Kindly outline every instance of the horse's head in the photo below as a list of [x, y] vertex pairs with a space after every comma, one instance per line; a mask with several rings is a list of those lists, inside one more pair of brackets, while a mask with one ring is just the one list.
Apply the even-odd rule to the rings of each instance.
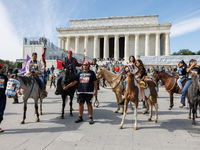
[[196, 76], [198, 87], [199, 92], [200, 90], [200, 74], [197, 74]]
[[62, 73], [62, 83], [64, 83], [66, 85], [70, 83], [71, 82], [72, 82], [73, 77], [74, 79], [74, 70], [72, 65], [71, 64], [67, 66], [63, 66]]
[[[128, 65], [124, 67], [124, 72], [122, 73], [129, 75], [131, 75], [132, 74], [129, 66]], [[135, 69], [135, 65], [131, 65], [132, 69]]]
[[153, 75], [153, 80], [155, 83], [159, 83], [158, 82], [160, 79], [160, 75], [158, 71], [155, 71]]
[[98, 80], [102, 78], [103, 77], [102, 73], [103, 69], [102, 67], [99, 67], [98, 72], [97, 70], [96, 76]]

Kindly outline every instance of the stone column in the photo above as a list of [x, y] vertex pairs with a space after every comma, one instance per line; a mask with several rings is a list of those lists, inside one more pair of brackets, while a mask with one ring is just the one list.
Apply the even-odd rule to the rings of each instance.
[[79, 53], [79, 36], [76, 36], [75, 39], [75, 53]]
[[62, 45], [61, 49], [65, 49], [65, 38], [62, 38]]
[[145, 56], [150, 56], [150, 50], [149, 39], [149, 35], [151, 34], [147, 33], [149, 34], [145, 34]]
[[135, 58], [138, 59], [139, 55], [139, 34], [135, 34]]
[[165, 33], [165, 56], [170, 56], [170, 33]]
[[94, 50], [93, 57], [95, 58], [99, 58], [99, 52], [100, 54], [99, 50], [99, 47], [98, 36], [94, 36]]
[[155, 56], [160, 56], [160, 33], [156, 33], [156, 37], [155, 50]]
[[109, 59], [109, 55], [108, 44], [108, 35], [104, 35], [104, 54], [103, 52], [104, 56], [104, 58], [106, 61], [108, 57]]
[[66, 40], [66, 47], [65, 47], [67, 51], [70, 50], [70, 37], [68, 36]]
[[62, 48], [62, 38], [59, 38], [59, 46], [58, 46], [61, 50]]
[[85, 36], [84, 39], [84, 44], [85, 56], [88, 56], [88, 52], [89, 54], [88, 49], [88, 36]]
[[119, 59], [119, 35], [115, 35], [114, 48], [114, 59], [117, 60]]
[[127, 34], [125, 35], [125, 39], [124, 52], [124, 57], [126, 62], [128, 62], [129, 56], [129, 35]]

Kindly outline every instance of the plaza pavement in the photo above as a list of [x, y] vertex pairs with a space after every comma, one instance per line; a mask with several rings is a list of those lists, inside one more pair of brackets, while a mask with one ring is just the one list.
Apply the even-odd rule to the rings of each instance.
[[196, 118], [197, 126], [191, 125], [192, 121], [188, 119], [188, 107], [184, 107], [183, 109], [178, 108], [180, 99], [180, 95], [175, 96], [175, 106], [171, 111], [167, 110], [169, 103], [169, 97], [167, 92], [163, 90], [159, 91], [158, 105], [159, 103], [158, 123], [151, 122], [147, 121], [148, 114], [142, 115], [142, 104], [140, 101], [138, 112], [138, 130], [134, 130], [134, 117], [133, 112], [129, 107], [127, 114], [123, 130], [118, 129], [123, 115], [114, 113], [117, 107], [115, 96], [111, 90], [101, 89], [98, 96], [100, 103], [99, 108], [94, 108], [94, 118], [95, 124], [89, 126], [88, 119], [89, 121], [86, 104], [83, 119], [84, 117], [84, 122], [76, 124], [74, 122], [78, 117], [78, 105], [75, 98], [73, 104], [74, 112], [72, 117], [69, 116], [69, 106], [68, 102], [65, 111], [65, 119], [60, 119], [62, 102], [61, 101], [61, 97], [54, 95], [55, 88], [51, 89], [48, 89], [48, 98], [44, 99], [43, 106], [43, 114], [40, 118], [40, 122], [35, 122], [36, 116], [34, 113], [34, 104], [32, 98], [28, 102], [27, 116], [26, 123], [23, 125], [19, 124], [22, 118], [23, 107], [21, 97], [19, 100], [21, 104], [12, 104], [13, 99], [7, 99], [7, 104], [3, 122], [0, 127], [6, 131], [0, 134], [0, 150], [10, 150], [14, 149], [19, 150], [125, 150], [150, 149], [179, 150], [177, 149], [186, 150], [200, 149], [200, 119]]

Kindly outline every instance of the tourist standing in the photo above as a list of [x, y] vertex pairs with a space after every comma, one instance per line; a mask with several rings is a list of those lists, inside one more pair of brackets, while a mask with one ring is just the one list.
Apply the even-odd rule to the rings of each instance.
[[84, 103], [86, 102], [87, 104], [89, 116], [89, 124], [93, 124], [93, 115], [92, 100], [94, 88], [95, 86], [95, 90], [94, 95], [97, 96], [97, 79], [95, 73], [91, 70], [89, 70], [90, 64], [88, 61], [84, 61], [86, 62], [83, 62], [83, 70], [75, 77], [74, 81], [69, 84], [65, 87], [62, 89], [66, 90], [71, 87], [78, 83], [78, 93], [77, 91], [78, 97], [77, 101], [79, 104], [79, 118], [74, 122], [77, 123], [82, 122], [83, 120]]
[[56, 89], [55, 81], [56, 77], [54, 74], [54, 72], [51, 77], [50, 89], [52, 85], [53, 84]]
[[53, 75], [55, 69], [53, 65], [52, 64], [51, 71]]

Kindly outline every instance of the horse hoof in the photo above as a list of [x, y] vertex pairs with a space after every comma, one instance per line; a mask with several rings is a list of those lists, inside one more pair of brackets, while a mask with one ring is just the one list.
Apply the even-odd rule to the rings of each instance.
[[119, 126], [119, 129], [122, 129], [122, 126]]
[[123, 112], [121, 112], [121, 115], [123, 115]]
[[169, 107], [168, 110], [171, 110], [172, 108], [173, 107]]
[[151, 121], [151, 118], [148, 118], [148, 121]]
[[149, 112], [147, 111], [143, 111], [142, 114], [147, 114]]
[[189, 114], [188, 119], [191, 119], [191, 115], [190, 116]]
[[194, 122], [192, 122], [192, 125], [196, 125], [196, 123]]
[[38, 118], [37, 117], [36, 122], [39, 122], [41, 120]]
[[42, 111], [41, 113], [40, 111], [40, 115], [43, 115]]
[[24, 124], [26, 122], [22, 121], [21, 120], [20, 124]]
[[138, 130], [138, 127], [134, 127], [134, 130]]
[[154, 123], [157, 123], [157, 120], [155, 118]]
[[115, 111], [115, 113], [118, 113], [118, 111]]
[[60, 119], [64, 119], [64, 116], [61, 116]]
[[71, 112], [70, 114], [71, 118], [73, 115]]

